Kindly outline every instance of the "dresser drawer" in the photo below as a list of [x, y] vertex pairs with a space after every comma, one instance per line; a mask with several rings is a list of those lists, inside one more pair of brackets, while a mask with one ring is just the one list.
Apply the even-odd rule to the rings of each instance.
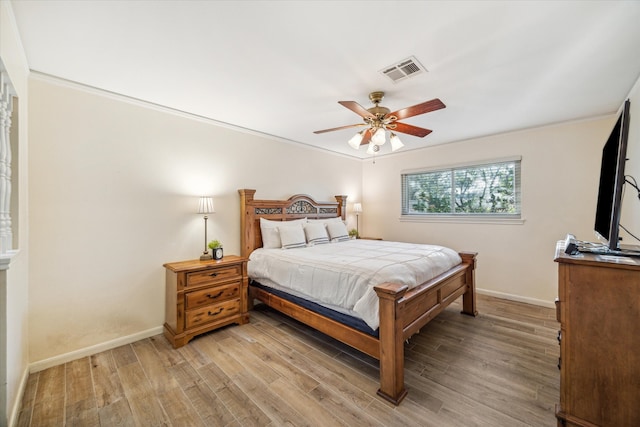
[[233, 279], [240, 279], [242, 276], [242, 264], [238, 264], [195, 272], [187, 274], [186, 287], [220, 283]]
[[218, 286], [201, 290], [190, 292], [186, 294], [186, 308], [190, 310], [199, 307], [212, 304], [226, 300], [239, 297], [241, 282], [235, 282], [227, 285], [218, 285]]
[[235, 300], [230, 300], [216, 304], [207, 306], [197, 309], [187, 311], [186, 320], [186, 327], [189, 328], [216, 321], [239, 313], [240, 309], [240, 299], [233, 299]]

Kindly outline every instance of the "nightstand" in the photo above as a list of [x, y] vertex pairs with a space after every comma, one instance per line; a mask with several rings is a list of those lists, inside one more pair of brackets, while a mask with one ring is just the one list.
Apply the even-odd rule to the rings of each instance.
[[249, 321], [247, 302], [248, 283], [246, 258], [233, 255], [227, 255], [219, 260], [191, 260], [164, 264], [166, 271], [166, 294], [164, 335], [172, 344], [175, 349], [186, 344], [195, 336], [233, 323], [244, 324]]
[[358, 239], [367, 240], [383, 240], [382, 238], [374, 237], [358, 237]]

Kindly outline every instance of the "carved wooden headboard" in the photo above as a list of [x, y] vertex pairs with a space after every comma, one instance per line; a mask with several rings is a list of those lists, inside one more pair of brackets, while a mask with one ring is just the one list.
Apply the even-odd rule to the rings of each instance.
[[260, 226], [260, 218], [278, 221], [287, 221], [301, 218], [318, 219], [340, 217], [345, 221], [347, 195], [335, 195], [336, 202], [318, 202], [309, 196], [301, 194], [293, 196], [286, 200], [254, 200], [255, 189], [239, 189], [240, 199], [241, 229], [241, 255], [247, 258], [253, 250], [262, 247], [262, 242]]

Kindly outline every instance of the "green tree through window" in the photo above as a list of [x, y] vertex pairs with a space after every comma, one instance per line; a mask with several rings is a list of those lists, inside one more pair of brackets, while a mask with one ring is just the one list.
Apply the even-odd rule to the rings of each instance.
[[508, 161], [446, 169], [402, 174], [402, 215], [482, 215], [520, 217], [520, 159]]

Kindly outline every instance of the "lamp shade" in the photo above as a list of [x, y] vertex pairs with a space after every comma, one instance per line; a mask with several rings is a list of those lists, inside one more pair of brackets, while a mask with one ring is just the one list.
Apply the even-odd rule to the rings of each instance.
[[370, 143], [368, 148], [366, 152], [367, 154], [371, 154], [372, 155], [378, 153], [380, 150], [380, 146], [372, 143]]
[[198, 210], [197, 214], [204, 214], [215, 213], [213, 202], [213, 199], [210, 197], [200, 197], [199, 201]]
[[371, 143], [374, 145], [382, 145], [385, 143], [386, 139], [386, 133], [384, 128], [381, 127], [376, 130], [371, 139]]
[[363, 136], [363, 132], [359, 132], [351, 138], [348, 142], [349, 145], [356, 150], [359, 149]]
[[390, 139], [391, 146], [392, 148], [392, 152], [397, 150], [403, 147], [404, 145], [398, 136], [392, 133]]
[[353, 208], [354, 213], [356, 213], [357, 214], [362, 213], [362, 207], [361, 203], [354, 203]]

